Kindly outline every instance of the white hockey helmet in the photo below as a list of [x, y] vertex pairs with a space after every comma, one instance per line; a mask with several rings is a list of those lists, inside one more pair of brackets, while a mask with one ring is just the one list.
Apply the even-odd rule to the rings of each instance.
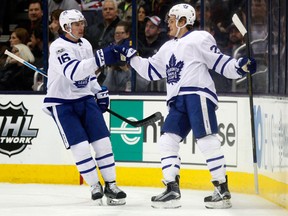
[[[59, 22], [61, 27], [64, 32], [71, 33], [71, 24], [74, 22], [85, 21], [85, 26], [86, 24], [86, 20], [82, 13], [79, 10], [73, 9], [69, 10], [66, 10], [61, 13], [59, 18]], [[66, 28], [65, 30], [65, 26], [66, 24]]]
[[186, 19], [186, 25], [193, 25], [196, 18], [196, 15], [195, 10], [191, 5], [183, 3], [182, 3], [174, 6], [170, 9], [168, 15], [169, 17], [174, 15], [176, 18], [177, 24], [181, 17], [185, 17]]

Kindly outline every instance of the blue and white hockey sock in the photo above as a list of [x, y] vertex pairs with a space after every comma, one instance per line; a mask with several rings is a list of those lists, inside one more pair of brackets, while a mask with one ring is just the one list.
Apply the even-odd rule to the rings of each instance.
[[70, 148], [74, 158], [77, 168], [81, 175], [88, 185], [93, 185], [97, 184], [99, 180], [98, 175], [96, 168], [96, 164], [91, 154], [90, 146], [88, 142], [89, 141], [85, 141], [71, 146], [71, 148]]
[[92, 146], [94, 150], [96, 153], [96, 161], [98, 165], [98, 167], [105, 182], [110, 182], [115, 181], [116, 177], [115, 164], [114, 155], [112, 151], [112, 146], [109, 137], [105, 137], [105, 138], [98, 140], [92, 143]]

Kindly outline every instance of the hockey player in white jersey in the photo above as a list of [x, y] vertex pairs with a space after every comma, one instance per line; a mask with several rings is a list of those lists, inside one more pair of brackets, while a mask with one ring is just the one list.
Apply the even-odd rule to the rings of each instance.
[[122, 45], [114, 48], [126, 57], [132, 67], [144, 78], [148, 80], [157, 80], [167, 78], [167, 104], [169, 111], [164, 123], [158, 143], [161, 159], [163, 177], [163, 181], [166, 186], [166, 190], [162, 193], [151, 198], [153, 208], [176, 208], [181, 206], [180, 201], [181, 195], [179, 187], [179, 174], [181, 163], [179, 152], [179, 144], [188, 134], [192, 130], [198, 146], [206, 160], [208, 168], [212, 176], [211, 180], [215, 189], [214, 193], [210, 196], [204, 198], [206, 208], [230, 208], [232, 205], [230, 200], [231, 196], [228, 187], [228, 180], [226, 174], [226, 168], [225, 159], [220, 147], [221, 147], [220, 141], [216, 135], [218, 131], [216, 115], [215, 111], [217, 107], [218, 100], [213, 80], [210, 75], [208, 69], [210, 69], [230, 79], [235, 79], [243, 77], [248, 73], [254, 74], [256, 70], [256, 63], [254, 59], [244, 57], [237, 60], [229, 56], [222, 54], [218, 48], [215, 40], [210, 33], [205, 31], [191, 30], [195, 20], [195, 10], [190, 4], [177, 4], [170, 9], [167, 19], [169, 31], [168, 33], [172, 39], [164, 44], [162, 46], [155, 55], [149, 58], [142, 58], [136, 55], [136, 51], [132, 48]]
[[[59, 19], [60, 25], [65, 34], [62, 35], [51, 44], [49, 50], [50, 52], [48, 74], [47, 94], [44, 100], [44, 110], [53, 117], [61, 135], [66, 148], [71, 150], [77, 167], [81, 175], [87, 184], [91, 186], [91, 197], [97, 205], [102, 205], [102, 196], [106, 196], [108, 205], [125, 205], [126, 193], [118, 188], [115, 181], [116, 177], [114, 157], [110, 140], [110, 134], [103, 117], [103, 114], [109, 105], [109, 97], [107, 88], [99, 86], [95, 73], [97, 69], [105, 64], [112, 64], [118, 62], [120, 54], [116, 55], [111, 46], [97, 51], [94, 56], [91, 45], [83, 36], [86, 23], [85, 19], [81, 12], [77, 10], [66, 10], [61, 13]], [[105, 183], [105, 187], [104, 192], [98, 176], [97, 167], [99, 170]], [[90, 144], [96, 153], [94, 160], [90, 150]]]

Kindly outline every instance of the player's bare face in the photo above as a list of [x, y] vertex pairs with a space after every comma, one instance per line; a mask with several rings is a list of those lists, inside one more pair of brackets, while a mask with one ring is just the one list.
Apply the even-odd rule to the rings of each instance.
[[168, 35], [171, 37], [175, 37], [177, 33], [176, 20], [175, 16], [171, 16], [171, 18], [170, 16], [167, 22], [168, 22], [168, 28], [169, 30]]
[[71, 31], [72, 35], [73, 35], [78, 38], [79, 38], [83, 37], [84, 33], [85, 25], [86, 24], [85, 21], [78, 21], [80, 22], [75, 22], [71, 24]]

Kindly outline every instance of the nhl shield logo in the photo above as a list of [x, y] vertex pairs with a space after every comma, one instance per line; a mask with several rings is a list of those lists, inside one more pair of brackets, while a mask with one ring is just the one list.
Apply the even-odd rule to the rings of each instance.
[[23, 151], [24, 151], [27, 146], [32, 144], [32, 139], [36, 137], [38, 133], [38, 129], [31, 129], [30, 127], [32, 120], [33, 116], [27, 114], [28, 110], [24, 106], [22, 102], [20, 104], [16, 105], [10, 102], [5, 105], [0, 104], [0, 153], [6, 155], [10, 157], [13, 155], [18, 154]]

